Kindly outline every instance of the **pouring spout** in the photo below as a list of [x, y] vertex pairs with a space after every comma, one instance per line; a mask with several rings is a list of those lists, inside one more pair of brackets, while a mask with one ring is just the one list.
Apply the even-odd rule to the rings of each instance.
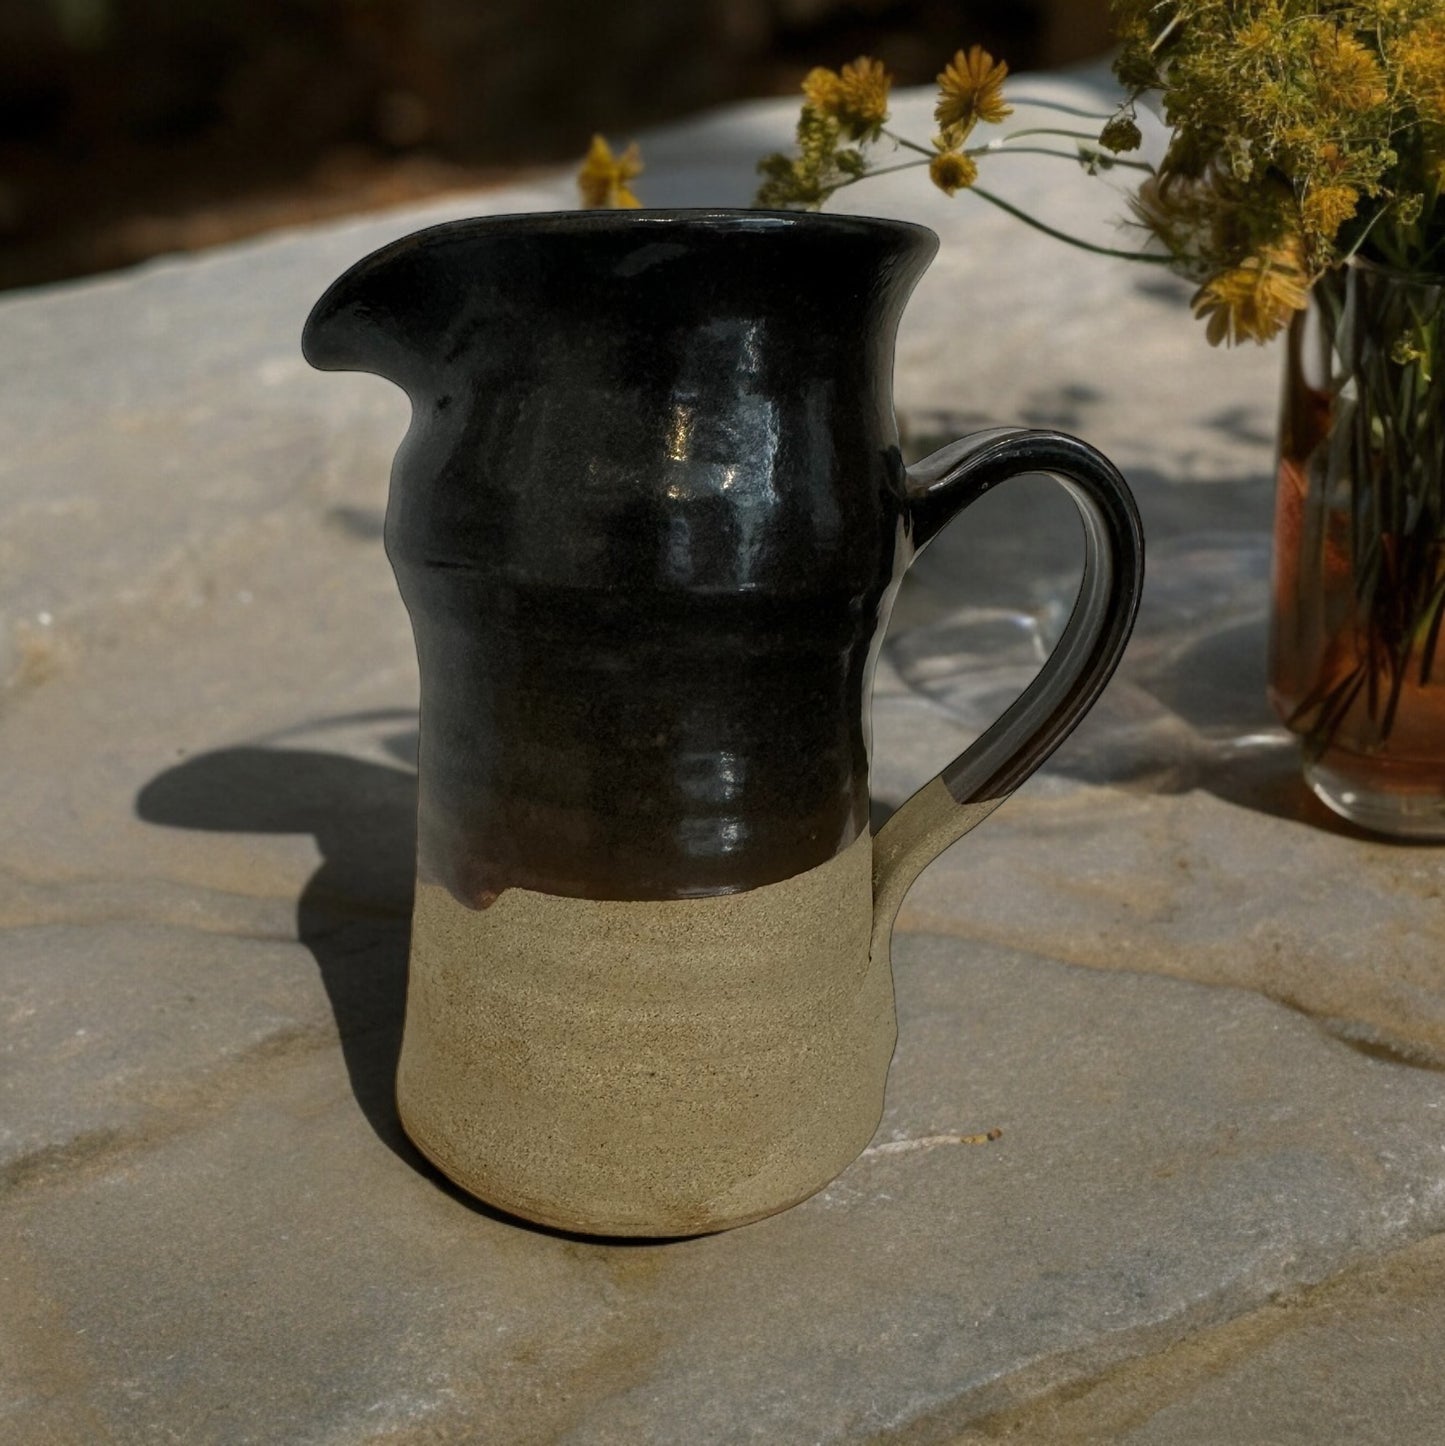
[[333, 283], [313, 306], [302, 331], [302, 354], [315, 369], [379, 374], [411, 393], [424, 384], [430, 358], [434, 356], [441, 303], [429, 249], [417, 245], [415, 236], [392, 244], [354, 264]]
[[727, 210], [635, 211], [542, 212], [447, 222], [392, 243], [353, 265], [327, 290], [310, 313], [302, 336], [303, 355], [317, 369], [374, 372], [398, 384], [417, 402], [460, 381], [476, 391], [492, 376], [504, 384], [523, 362], [539, 365], [549, 337], [553, 362], [578, 355], [611, 358], [612, 382], [630, 368], [659, 378], [658, 367], [643, 365], [664, 337], [697, 336], [727, 313], [789, 325], [815, 348], [838, 327], [840, 298], [857, 312], [849, 326], [892, 332], [903, 302], [937, 247], [937, 237], [922, 227], [868, 218]]

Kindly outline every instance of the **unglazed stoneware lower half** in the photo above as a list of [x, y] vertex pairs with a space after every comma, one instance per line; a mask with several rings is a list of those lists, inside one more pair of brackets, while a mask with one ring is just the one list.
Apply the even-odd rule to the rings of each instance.
[[[413, 417], [393, 470], [385, 543], [413, 624], [421, 675], [417, 897], [398, 1102], [407, 1133], [447, 1175], [486, 1201], [537, 1222], [591, 1234], [668, 1236], [719, 1230], [784, 1208], [824, 1185], [864, 1147], [880, 1118], [895, 1030], [887, 942], [901, 897], [926, 862], [997, 807], [1089, 709], [1123, 652], [1142, 585], [1142, 536], [1127, 485], [1101, 454], [1064, 434], [1003, 427], [975, 434], [906, 469], [890, 400], [894, 338], [905, 300], [938, 243], [929, 231], [895, 222], [793, 213], [637, 211], [504, 217], [448, 224], [395, 243], [354, 266], [316, 303], [302, 343], [317, 367], [377, 371], [408, 391]], [[1052, 658], [1003, 718], [870, 837], [869, 775], [872, 672], [903, 570], [948, 521], [994, 486], [1029, 471], [1052, 474], [1079, 506], [1086, 559], [1078, 603]]]
[[567, 1230], [610, 1235], [700, 1233], [745, 1223], [802, 1199], [828, 1182], [864, 1147], [878, 1124], [896, 1029], [887, 951], [872, 955], [872, 840], [865, 835], [831, 860], [791, 879], [739, 893], [687, 900], [602, 902], [511, 889], [487, 910], [469, 910], [438, 885], [422, 885], [417, 898], [406, 1030], [397, 1095], [407, 1132], [429, 1158], [463, 1187], [508, 1211]]

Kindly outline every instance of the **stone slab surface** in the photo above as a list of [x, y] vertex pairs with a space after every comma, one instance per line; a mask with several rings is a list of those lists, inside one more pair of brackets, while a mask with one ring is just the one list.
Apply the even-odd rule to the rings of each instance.
[[[1077, 430], [1109, 451], [1135, 483], [1152, 544], [1144, 613], [1123, 670], [1096, 714], [1014, 801], [924, 875], [899, 920], [901, 1040], [885, 1123], [870, 1152], [825, 1193], [785, 1216], [709, 1241], [625, 1248], [548, 1236], [466, 1205], [408, 1152], [390, 1104], [411, 896], [416, 683], [409, 631], [380, 549], [381, 508], [406, 402], [378, 379], [311, 374], [296, 349], [308, 305], [341, 268], [388, 239], [453, 215], [567, 205], [567, 178], [261, 242], [0, 303], [0, 766], [7, 822], [0, 844], [0, 1233], [0, 1441], [936, 1441], [1205, 1339], [1282, 1293], [1370, 1269], [1444, 1227], [1445, 855], [1373, 842], [1333, 824], [1300, 787], [1290, 746], [1260, 701], [1275, 355], [1208, 351], [1174, 282], [1064, 250], [967, 198], [949, 202], [906, 174], [838, 199], [936, 226], [944, 241], [900, 336], [897, 400], [914, 453], [985, 422], [1016, 420]], [[988, 499], [922, 557], [904, 590], [877, 680], [874, 789], [883, 813], [966, 744], [1035, 670], [1063, 621], [1077, 576], [1077, 524], [1044, 483], [1020, 482]], [[647, 137], [647, 198], [658, 204], [739, 203], [750, 194], [752, 158], [786, 141], [791, 107], [763, 103]], [[1119, 206], [1081, 172], [1015, 157], [997, 189], [1108, 242]], [[1410, 1441], [1413, 1369], [1390, 1354], [1395, 1288], [1366, 1316], [1353, 1405]], [[1270, 1360], [1249, 1346], [1177, 1429], [1236, 1431], [1229, 1396], [1264, 1401]], [[1283, 1377], [1335, 1368], [1354, 1316], [1274, 1343]], [[1097, 101], [1090, 82], [1031, 79], [1018, 92]], [[927, 131], [927, 97], [902, 100], [904, 124]]]
[[[198, 1096], [155, 1116], [144, 1139], [118, 1138], [73, 1161], [67, 1172], [11, 1190], [0, 1227], [16, 1245], [21, 1313], [8, 1324], [12, 1421], [60, 1411], [44, 1383], [63, 1368], [73, 1381], [62, 1405], [122, 1440], [263, 1441], [458, 1439], [484, 1422], [492, 1440], [606, 1442], [867, 1440], [910, 1425], [940, 1429], [984, 1409], [996, 1384], [1021, 1369], [1070, 1379], [1085, 1352], [1094, 1369], [1358, 1258], [1445, 1222], [1438, 1142], [1445, 1078], [1365, 1058], [1250, 992], [1075, 968], [1009, 951], [910, 934], [897, 951], [901, 1041], [884, 1122], [871, 1150], [821, 1195], [779, 1218], [729, 1234], [673, 1245], [600, 1246], [532, 1231], [473, 1209], [441, 1188], [404, 1148], [390, 1118], [369, 1130], [336, 1053], [305, 1037], [215, 1068]], [[992, 1143], [956, 1142], [999, 1129]]]
[[1019, 1410], [998, 1413], [954, 1437], [954, 1446], [986, 1441], [1030, 1442], [1035, 1446], [1214, 1446], [1221, 1442], [1301, 1446], [1434, 1446], [1445, 1411], [1445, 1237], [1438, 1236], [1392, 1255], [1384, 1264], [1349, 1271], [1322, 1287], [1289, 1293], [1264, 1308], [1104, 1374], [1090, 1389], [1054, 1393]]

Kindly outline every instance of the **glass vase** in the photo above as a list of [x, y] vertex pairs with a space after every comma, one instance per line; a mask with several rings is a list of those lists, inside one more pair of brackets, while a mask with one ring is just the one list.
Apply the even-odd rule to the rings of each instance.
[[1280, 433], [1270, 656], [1270, 698], [1281, 719], [1300, 739], [1307, 782], [1328, 807], [1366, 829], [1405, 837], [1445, 838], [1445, 482], [1445, 278], [1415, 278], [1353, 263], [1322, 278], [1288, 333]]

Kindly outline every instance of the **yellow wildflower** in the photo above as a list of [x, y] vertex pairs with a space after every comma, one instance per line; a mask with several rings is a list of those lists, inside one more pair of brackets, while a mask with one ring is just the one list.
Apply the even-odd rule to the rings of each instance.
[[587, 209], [616, 208], [636, 208], [642, 204], [627, 184], [643, 172], [643, 167], [638, 146], [634, 142], [619, 156], [615, 156], [603, 136], [599, 134], [593, 137], [590, 148], [576, 178], [583, 207]]
[[1352, 186], [1341, 184], [1310, 186], [1303, 200], [1301, 210], [1305, 226], [1308, 231], [1326, 240], [1333, 240], [1342, 225], [1356, 213], [1360, 195]]
[[1396, 52], [1396, 58], [1406, 90], [1413, 100], [1421, 117], [1436, 124], [1445, 124], [1445, 19], [1435, 19], [1415, 27], [1402, 40]]
[[958, 190], [972, 187], [978, 178], [978, 167], [973, 158], [959, 151], [949, 148], [945, 145], [940, 146], [939, 153], [932, 158], [929, 167], [930, 178], [936, 186], [950, 196]]
[[1315, 38], [1309, 57], [1320, 99], [1328, 106], [1344, 113], [1371, 109], [1385, 103], [1389, 95], [1384, 75], [1374, 54], [1351, 34], [1321, 21], [1315, 27]]
[[961, 142], [978, 121], [996, 125], [1012, 113], [1012, 107], [1003, 102], [1003, 84], [1008, 72], [1007, 63], [995, 61], [991, 54], [978, 45], [973, 45], [966, 54], [961, 49], [937, 79], [941, 93], [934, 112], [939, 126], [956, 143]]
[[1191, 302], [1196, 317], [1207, 322], [1206, 338], [1212, 346], [1226, 340], [1231, 346], [1247, 338], [1260, 344], [1272, 338], [1286, 325], [1293, 313], [1306, 308], [1310, 282], [1302, 262], [1302, 245], [1295, 237], [1216, 275], [1198, 290]]
[[1268, 55], [1276, 51], [1280, 43], [1280, 17], [1272, 14], [1267, 17], [1258, 17], [1247, 23], [1236, 33], [1234, 42], [1239, 51], [1245, 56]]
[[802, 84], [802, 90], [807, 104], [824, 113], [833, 113], [840, 99], [842, 92], [842, 78], [838, 73], [824, 67], [816, 67], [809, 71]]
[[865, 56], [843, 65], [841, 72], [834, 72], [823, 67], [815, 67], [805, 78], [802, 87], [806, 104], [821, 114], [837, 121], [842, 131], [852, 139], [876, 138], [888, 116], [888, 103], [891, 80], [882, 62]]
[[845, 140], [865, 141], [875, 140], [886, 115], [889, 78], [880, 63], [863, 58], [844, 66], [841, 74], [818, 66], [803, 81], [804, 100], [796, 129], [796, 156], [778, 153], [765, 157], [757, 168], [764, 178], [754, 203], [765, 208], [819, 208], [835, 190], [867, 174], [867, 156], [862, 145], [845, 146]]
[[881, 61], [864, 56], [843, 66], [840, 78], [841, 94], [838, 106], [838, 117], [854, 136], [876, 135], [888, 117], [888, 104], [891, 79]]

